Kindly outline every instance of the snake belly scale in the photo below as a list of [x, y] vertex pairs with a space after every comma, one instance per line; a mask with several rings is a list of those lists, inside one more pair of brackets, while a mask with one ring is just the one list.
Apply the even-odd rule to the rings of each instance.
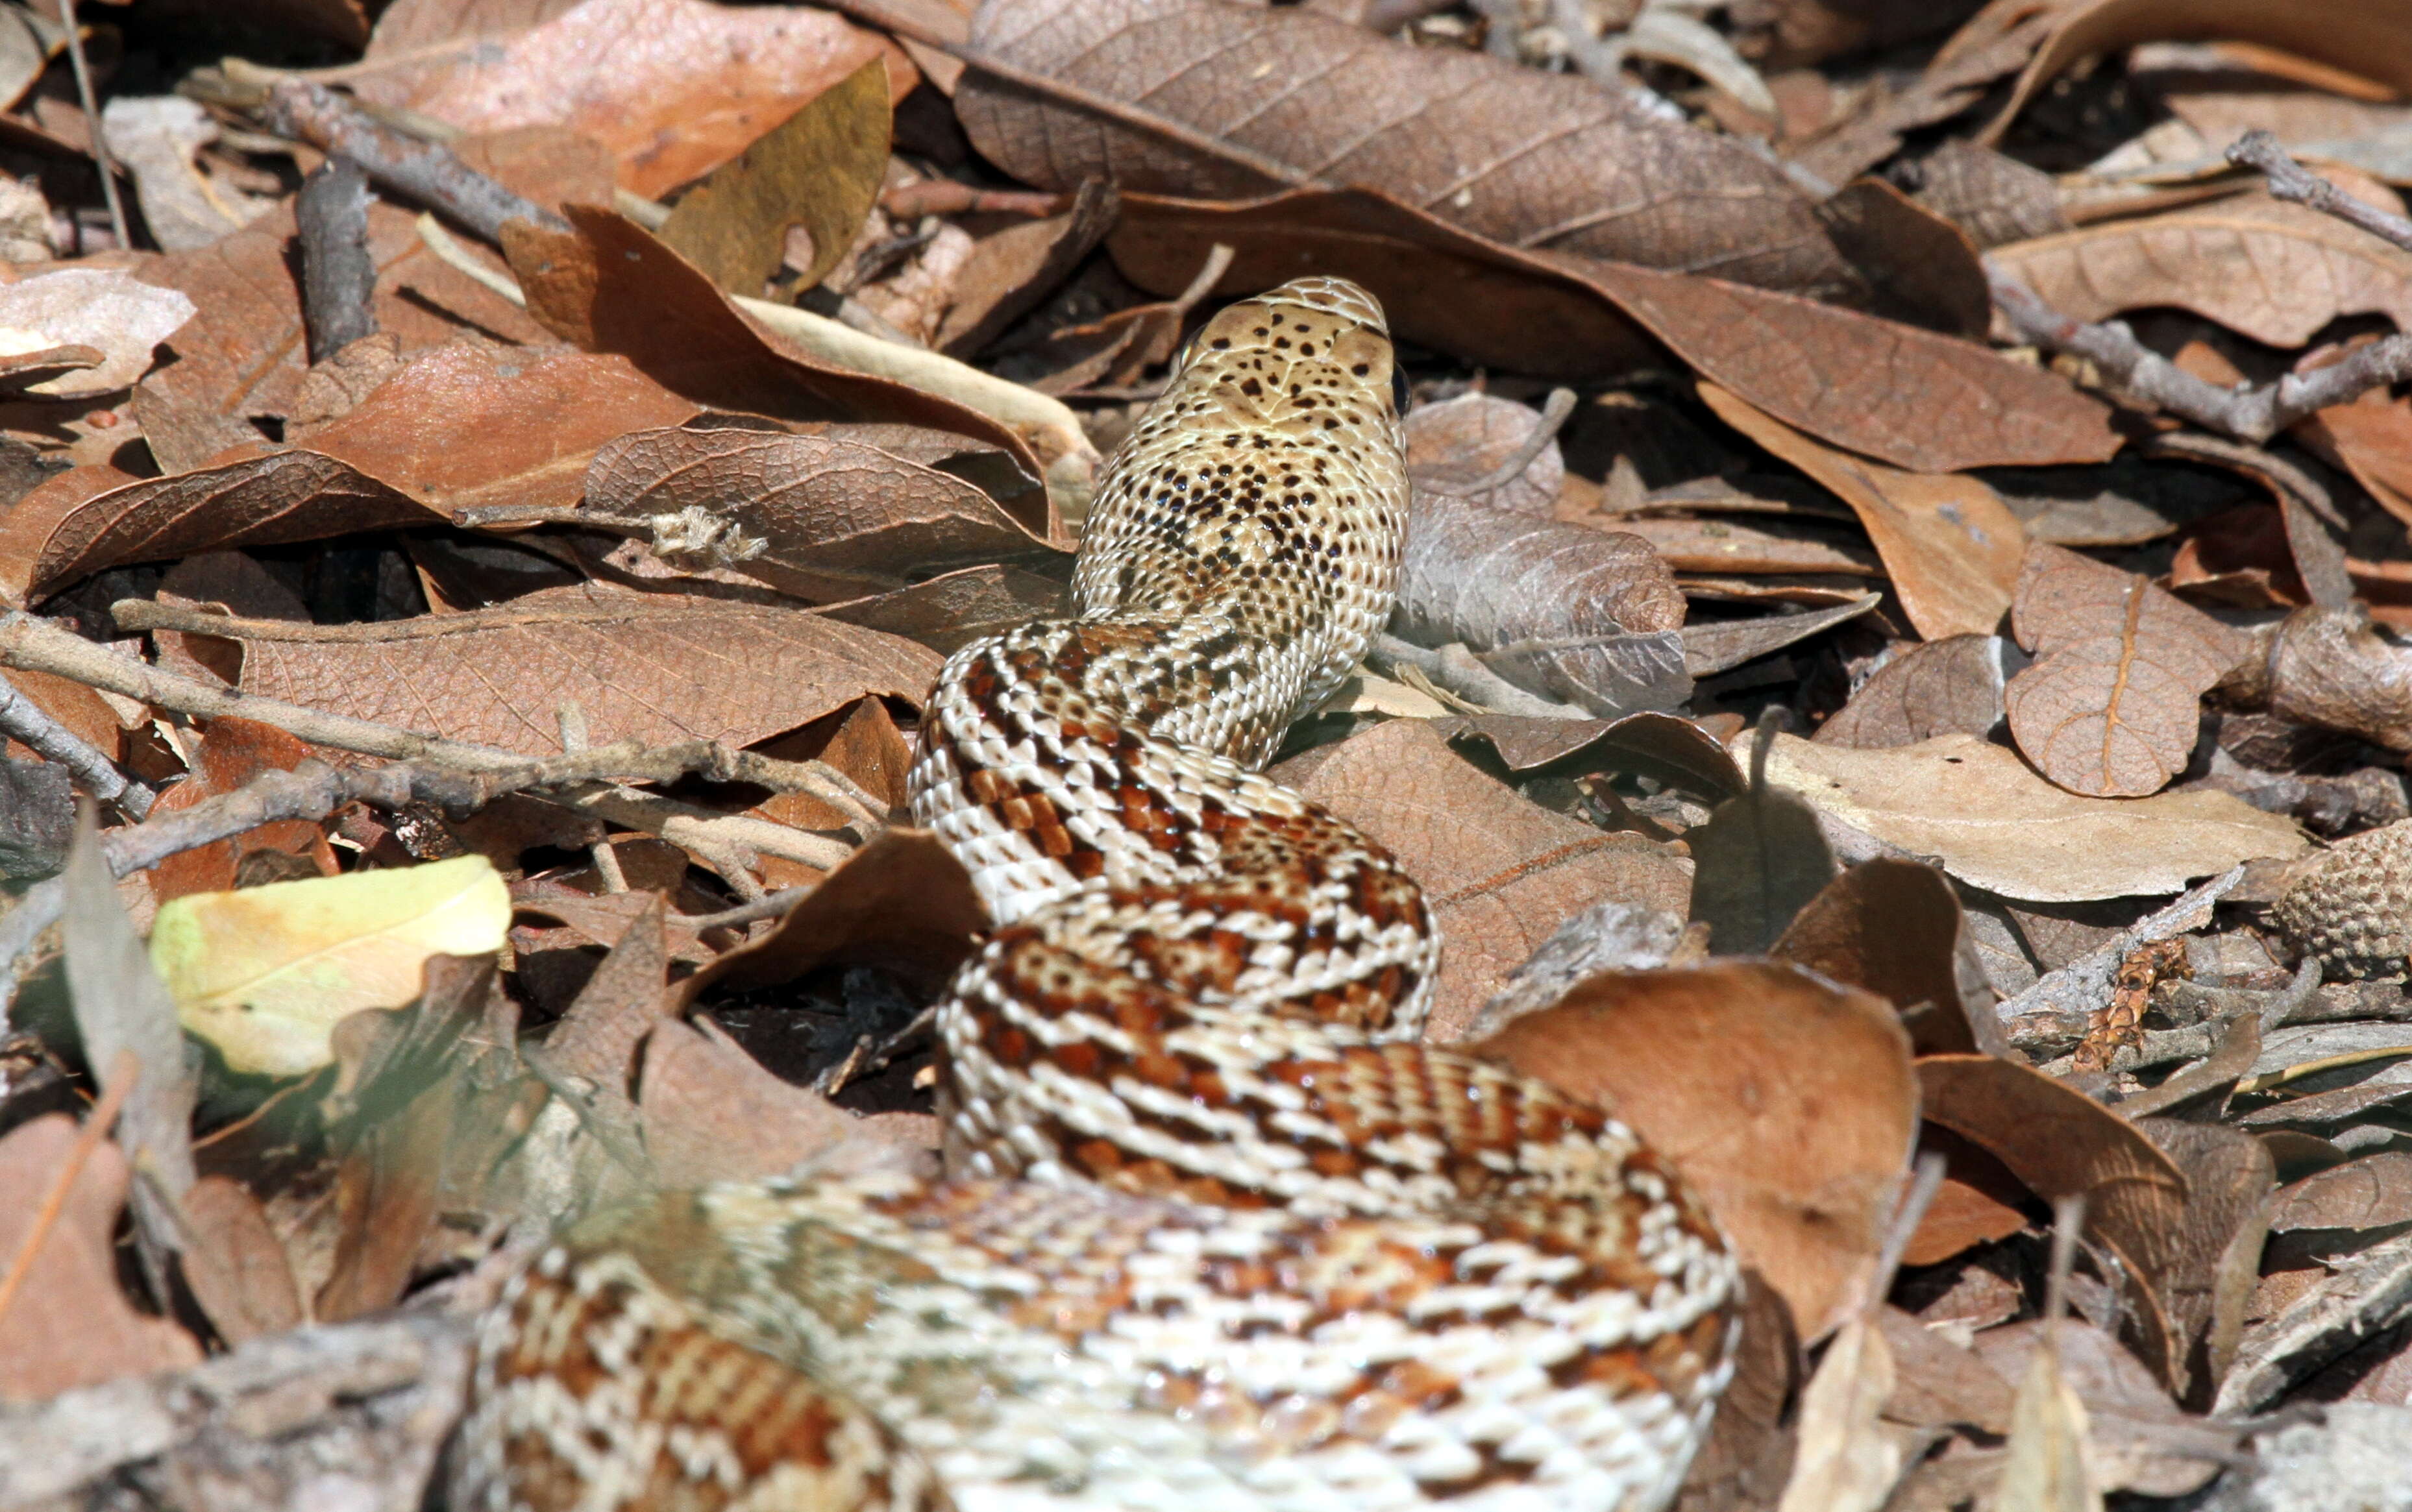
[[1380, 846], [1257, 771], [1294, 717], [1330, 695], [1390, 612], [1407, 509], [1399, 392], [1380, 307], [1354, 284], [1309, 277], [1223, 310], [1195, 336], [1169, 386], [1108, 466], [1075, 570], [1076, 613], [964, 646], [932, 693], [910, 784], [912, 811], [967, 867], [997, 926], [940, 1004], [946, 1179], [933, 1182], [874, 1160], [662, 1196], [581, 1225], [511, 1284], [482, 1327], [469, 1411], [453, 1452], [453, 1505], [493, 1512], [714, 1512], [726, 1508], [828, 1512], [1346, 1512], [1441, 1507], [1486, 1512], [1644, 1512], [1670, 1500], [1730, 1371], [1736, 1271], [1713, 1222], [1669, 1169], [1611, 1117], [1489, 1063], [1417, 1042], [1440, 947], [1419, 890]]

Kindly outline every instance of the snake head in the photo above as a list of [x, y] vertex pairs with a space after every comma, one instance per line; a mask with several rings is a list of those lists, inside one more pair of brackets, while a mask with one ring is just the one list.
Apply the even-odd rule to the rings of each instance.
[[[1280, 419], [1286, 412], [1320, 408], [1329, 417], [1333, 400], [1368, 399], [1376, 409], [1387, 395], [1389, 413], [1378, 417], [1394, 424], [1408, 406], [1407, 382], [1396, 364], [1382, 305], [1369, 291], [1346, 279], [1318, 275], [1302, 278], [1224, 308], [1192, 334], [1174, 363], [1174, 386], [1207, 390], [1256, 422]], [[1374, 418], [1342, 409], [1359, 423]]]

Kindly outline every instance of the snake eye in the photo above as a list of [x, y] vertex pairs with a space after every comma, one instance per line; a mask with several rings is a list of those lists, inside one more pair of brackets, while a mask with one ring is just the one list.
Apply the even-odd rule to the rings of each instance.
[[1391, 377], [1391, 390], [1394, 405], [1394, 413], [1402, 417], [1407, 412], [1410, 403], [1410, 391], [1408, 382], [1403, 369], [1394, 362]]
[[1202, 325], [1187, 336], [1176, 354], [1169, 370], [1169, 374], [1176, 375], [1184, 371], [1196, 351], [1204, 329]]

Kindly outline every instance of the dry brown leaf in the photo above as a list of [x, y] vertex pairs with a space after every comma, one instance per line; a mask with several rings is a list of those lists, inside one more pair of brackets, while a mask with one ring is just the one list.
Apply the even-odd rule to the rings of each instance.
[[[1874, 992], [1895, 1005], [1920, 1053], [1972, 1051], [1977, 1049], [1969, 1024], [1965, 977], [1981, 984], [1981, 975], [1963, 969], [1966, 922], [1958, 899], [1942, 872], [1922, 864], [1878, 857], [1844, 872], [1804, 905], [1768, 951], [1777, 959], [1791, 961], [1835, 981]], [[1990, 997], [1978, 1006], [1990, 1012]]]
[[[2052, 1330], [2056, 1374], [2083, 1408], [2068, 1421], [2093, 1475], [2101, 1491], [2129, 1490], [2158, 1497], [2185, 1496], [2217, 1475], [2220, 1460], [2234, 1449], [2236, 1431], [2184, 1414], [2150, 1373], [2099, 1328], [2064, 1318]], [[2037, 1318], [1981, 1332], [1976, 1338], [1976, 1352], [2008, 1382], [2026, 1378], [2042, 1343], [2044, 1324]], [[2028, 1503], [2028, 1506], [2056, 1511], [2059, 1503]], [[2020, 1417], [2025, 1419], [2027, 1404], [2022, 1387]]]
[[901, 587], [933, 570], [1047, 550], [1048, 546], [979, 490], [961, 478], [849, 439], [738, 429], [673, 429], [637, 430], [600, 448], [587, 475], [583, 506], [615, 515], [674, 516], [692, 510], [761, 548], [730, 567], [808, 601], [838, 600]]
[[2177, 1396], [2207, 1403], [2232, 1351], [2268, 1232], [2275, 1163], [2267, 1146], [2249, 1133], [2228, 1126], [2155, 1117], [2137, 1119], [2137, 1127], [2170, 1156], [2187, 1181], [2187, 1202], [2170, 1263], [2159, 1282], [2158, 1298], [2169, 1324], [2173, 1358], [2169, 1372]]
[[2107, 460], [2120, 446], [2103, 405], [2049, 372], [2010, 362], [1981, 346], [1828, 304], [1728, 282], [1571, 256], [1520, 252], [1464, 232], [1369, 190], [1301, 191], [1237, 206], [1127, 195], [1109, 248], [1126, 275], [1155, 293], [1178, 291], [1197, 270], [1199, 246], [1229, 243], [1239, 255], [1217, 288], [1240, 294], [1273, 286], [1306, 265], [1360, 281], [1379, 297], [1397, 333], [1483, 364], [1553, 376], [1605, 376], [1657, 363], [1647, 332], [1707, 377], [1787, 422], [1831, 443], [1917, 472], [1942, 473], [1979, 465], [2049, 464]]
[[2333, 216], [2256, 195], [2151, 218], [2116, 221], [1997, 249], [1991, 255], [2063, 316], [2096, 322], [2130, 310], [2165, 305], [2188, 309], [2269, 346], [2300, 347], [2331, 321], [2347, 315], [2378, 314], [2412, 330], [2412, 276], [2400, 251]]
[[773, 930], [720, 958], [713, 965], [677, 985], [681, 1010], [691, 1006], [707, 987], [741, 991], [791, 981], [824, 964], [871, 964], [891, 970], [923, 991], [934, 991], [948, 981], [991, 924], [963, 868], [926, 831], [891, 827], [875, 837], [829, 874], [829, 878], [785, 916]]
[[1522, 776], [1538, 775], [1537, 769], [1566, 763], [1558, 772], [1595, 771], [1631, 772], [1714, 801], [1746, 791], [1747, 781], [1725, 746], [1696, 721], [1669, 713], [1649, 711], [1609, 722], [1492, 714], [1435, 724], [1453, 741], [1475, 739], [1490, 746], [1508, 770]]
[[1882, 178], [1862, 176], [1819, 205], [1817, 214], [1841, 250], [1874, 286], [1878, 311], [1911, 324], [1977, 341], [1986, 337], [1992, 316], [1992, 298], [1977, 246], [1964, 230]]
[[1996, 1495], [1999, 1512], [2103, 1512], [2103, 1493], [2089, 1442], [2089, 1415], [2081, 1399], [2064, 1375], [2056, 1349], [2040, 1346], [2032, 1350], [2020, 1380]]
[[1067, 609], [1067, 585], [1056, 580], [1012, 566], [983, 566], [963, 569], [886, 594], [820, 609], [826, 617], [911, 639], [947, 656], [973, 639], [1023, 625], [1035, 619], [1064, 614]]
[[1779, 520], [1749, 522], [1728, 519], [1684, 519], [1601, 513], [1583, 517], [1581, 522], [1634, 535], [1645, 539], [1675, 573], [1721, 574], [1846, 574], [1856, 578], [1883, 578], [1886, 574], [1881, 559], [1855, 533], [1818, 522]]
[[1884, 1505], [1900, 1475], [1905, 1456], [1903, 1443], [1885, 1429], [1878, 1418], [1896, 1390], [1896, 1365], [1884, 1333], [1867, 1318], [1855, 1315], [1843, 1324], [1803, 1392], [1794, 1468], [1776, 1512], [1875, 1512]]
[[[320, 826], [302, 820], [274, 820], [235, 836], [172, 855], [144, 873], [154, 897], [161, 902], [199, 892], [229, 890], [236, 887], [247, 858], [256, 852], [273, 852], [268, 861], [296, 863], [289, 872], [278, 864], [273, 880], [289, 880], [307, 874], [333, 875], [339, 867]], [[161, 796], [153, 812], [174, 813], [238, 789], [268, 771], [291, 771], [311, 754], [307, 744], [275, 727], [243, 719], [224, 718], [211, 721], [194, 756], [192, 775]]]
[[1897, 1422], [1937, 1425], [1966, 1424], [1998, 1435], [2008, 1431], [2014, 1398], [2009, 1386], [1970, 1350], [1956, 1344], [1900, 1308], [1888, 1305], [1877, 1308], [1873, 1321], [1891, 1349], [1896, 1367], [1896, 1387], [1884, 1407], [1885, 1417]]
[[1426, 1037], [1442, 1044], [1459, 1036], [1506, 977], [1569, 916], [1604, 899], [1683, 914], [1689, 890], [1691, 863], [1669, 848], [1629, 833], [1608, 833], [1541, 807], [1478, 771], [1451, 749], [1428, 721], [1398, 719], [1285, 763], [1272, 772], [1390, 849], [1419, 882], [1447, 943]]
[[[2035, 1203], [2031, 1193], [2001, 1163], [1981, 1147], [1930, 1121], [1920, 1130], [1920, 1155], [1938, 1154], [1946, 1160], [1946, 1177], [1905, 1250], [1904, 1264], [1914, 1267], [1930, 1266], [1953, 1257], [1977, 1245], [2005, 1239], [2028, 1227], [2028, 1217], [2022, 1207]], [[2014, 1297], [2004, 1308], [2005, 1314], [2017, 1311], [2024, 1299]]]
[[[1580, 703], [1605, 717], [1675, 705], [1691, 692], [1679, 636], [1685, 604], [1666, 565], [1639, 537], [1565, 524], [1529, 506], [1537, 501], [1537, 468], [1547, 473], [1547, 459], [1538, 459], [1516, 483], [1526, 490], [1525, 510], [1501, 490], [1479, 497], [1440, 491], [1434, 469], [1418, 477], [1394, 622], [1403, 636], [1427, 646], [1463, 643], [1500, 676], [1549, 697]], [[1410, 446], [1436, 452], [1457, 442], [1474, 409], [1443, 405], [1418, 412], [1406, 424]], [[1460, 464], [1480, 477], [1484, 451], [1495, 467], [1516, 449], [1504, 425], [1484, 433], [1483, 450]], [[1529, 436], [1540, 418], [1527, 409], [1522, 432]]]
[[2142, 797], [2160, 790], [2190, 759], [2199, 727], [2200, 697], [2243, 658], [2245, 638], [2140, 577], [2127, 574], [2060, 547], [2030, 542], [2017, 588], [2012, 624], [2020, 644], [2039, 658], [2008, 681], [2004, 696], [2011, 733], [2021, 748], [2046, 776], [2070, 791], [2102, 798]]
[[764, 1180], [825, 1155], [843, 1140], [888, 1143], [901, 1155], [935, 1165], [927, 1152], [937, 1143], [936, 1121], [927, 1114], [895, 1112], [859, 1117], [838, 1108], [818, 1094], [779, 1079], [705, 1019], [699, 1028], [672, 1019], [654, 1029], [645, 1045], [644, 1074], [639, 1095], [646, 1148], [663, 1188], [676, 1191], [723, 1181]]
[[[197, 314], [194, 301], [181, 293], [130, 276], [125, 271], [69, 267], [0, 286], [0, 350], [20, 365], [71, 366], [81, 370], [31, 384], [28, 391], [57, 400], [88, 399], [130, 386], [153, 366], [155, 345], [173, 337]], [[65, 358], [59, 349], [72, 345], [85, 347], [90, 357], [78, 360]]]
[[1696, 969], [1603, 974], [1578, 986], [1557, 1006], [1523, 1016], [1472, 1048], [1610, 1109], [1669, 1158], [1699, 1191], [1739, 1252], [1790, 1305], [1805, 1341], [1816, 1340], [1863, 1306], [1916, 1137], [1918, 1099], [1906, 1038], [1890, 1006], [1864, 992], [1836, 987], [1786, 963], [1720, 961]]
[[622, 353], [648, 376], [689, 399], [720, 409], [797, 419], [900, 422], [959, 433], [1005, 450], [1036, 481], [1045, 473], [1027, 440], [973, 409], [899, 382], [825, 365], [761, 336], [700, 272], [637, 225], [609, 211], [571, 206], [567, 215], [577, 229], [566, 234], [514, 221], [504, 228], [505, 245], [533, 314], [558, 335], [589, 351]]
[[970, 357], [1060, 286], [1113, 225], [1119, 200], [1110, 183], [1096, 181], [1082, 183], [1070, 209], [1062, 214], [1010, 227], [979, 239], [958, 278], [954, 298], [940, 327], [934, 345], [956, 356]]
[[94, 572], [126, 563], [166, 560], [199, 550], [314, 539], [353, 532], [442, 523], [443, 518], [392, 488], [334, 459], [310, 450], [271, 450], [263, 444], [250, 455], [173, 477], [128, 483], [76, 505], [40, 531], [41, 518], [20, 507], [9, 522], [27, 531], [0, 560], [0, 594], [28, 603]]
[[796, 287], [811, 289], [845, 257], [878, 196], [888, 166], [890, 121], [888, 80], [876, 57], [811, 100], [679, 199], [660, 229], [661, 239], [730, 293], [758, 298], [781, 265], [791, 229], [801, 229], [810, 241], [813, 257], [797, 273]]
[[669, 1011], [666, 992], [668, 956], [662, 895], [648, 891], [642, 907], [626, 922], [614, 943], [543, 1043], [542, 1053], [548, 1068], [590, 1082], [596, 1090], [593, 1097], [624, 1116], [632, 1112], [628, 1100], [638, 1068], [638, 1050]]
[[1921, 1057], [1916, 1068], [1926, 1118], [1982, 1146], [2038, 1196], [2050, 1200], [2077, 1196], [2087, 1197], [2086, 1233], [2117, 1245], [2122, 1255], [2141, 1269], [2146, 1282], [2158, 1284], [2175, 1257], [2186, 1198], [2186, 1182], [2177, 1167], [2132, 1124], [2060, 1081], [2009, 1060], [1983, 1054]]
[[1961, 475], [1909, 473], [1846, 454], [1819, 444], [1713, 384], [1701, 384], [1699, 395], [1714, 413], [1764, 448], [1803, 471], [1852, 506], [1882, 558], [1904, 609], [1921, 636], [1934, 640], [1960, 634], [1991, 635], [2010, 605], [2025, 536], [2019, 520], [1981, 480]]
[[1878, 668], [1812, 737], [1815, 742], [1865, 749], [1905, 745], [1954, 731], [1985, 738], [2003, 720], [2003, 643], [1998, 637], [1967, 634], [1913, 645]]
[[2351, 733], [2393, 751], [2412, 750], [2412, 655], [2398, 639], [2380, 633], [2359, 604], [2340, 609], [2305, 606], [2281, 623], [2272, 639], [2267, 662], [2268, 702], [2272, 712], [2291, 720]]
[[1934, 859], [1954, 877], [2016, 900], [2063, 902], [2177, 892], [2190, 882], [2251, 859], [2299, 856], [2308, 844], [2294, 824], [2218, 792], [2163, 793], [2144, 800], [2099, 800], [2066, 793], [2037, 775], [2011, 752], [1971, 736], [1953, 733], [1895, 749], [1858, 750], [1778, 736], [1769, 765], [1769, 780], [1791, 789], [1826, 815], [1914, 856]]
[[1574, 76], [1542, 74], [1460, 49], [1416, 50], [1329, 17], [1178, 0], [986, 0], [973, 17], [973, 48], [1140, 110], [1239, 149], [1238, 160], [1084, 110], [1071, 110], [975, 68], [958, 88], [957, 111], [981, 154], [1024, 183], [1066, 192], [1089, 178], [1110, 178], [1128, 191], [1229, 198], [1291, 183], [1366, 183], [1500, 242], [1710, 272], [1773, 287], [1843, 293], [1856, 283], [1798, 190], [1776, 168], [1728, 139], [1658, 119]]
[[2298, 423], [2291, 434], [2331, 464], [2345, 468], [2395, 518], [2412, 525], [2412, 400], [2395, 398], [2383, 387], [2361, 396], [2353, 403], [2330, 406]]
[[[37, 1402], [79, 1386], [199, 1363], [200, 1349], [184, 1330], [167, 1319], [137, 1313], [118, 1286], [112, 1235], [130, 1181], [126, 1161], [114, 1143], [104, 1140], [94, 1148], [65, 1195], [64, 1204], [0, 1321], [0, 1402]], [[24, 1123], [0, 1138], [0, 1267], [13, 1267], [57, 1177], [65, 1172], [81, 1130], [65, 1115], [48, 1115]]]
[[1740, 1512], [1772, 1505], [1790, 1475], [1797, 1432], [1792, 1407], [1803, 1371], [1798, 1337], [1786, 1303], [1756, 1270], [1743, 1270], [1740, 1334], [1734, 1374], [1685, 1476], [1673, 1512]]
[[2145, 41], [2211, 39], [2257, 43], [2329, 65], [2346, 73], [2390, 85], [2400, 91], [2412, 91], [2412, 37], [2390, 9], [2356, 0], [2304, 0], [2299, 4], [2271, 5], [2262, 0], [2080, 0], [2058, 9], [2049, 37], [2023, 72], [2008, 100], [1979, 135], [1980, 143], [1992, 145], [2042, 86], [2083, 57], [2115, 52]]
[[181, 1254], [184, 1278], [219, 1336], [230, 1346], [302, 1326], [308, 1321], [287, 1254], [257, 1198], [244, 1185], [223, 1175], [201, 1177], [182, 1199], [182, 1214], [191, 1232], [191, 1244]]
[[[180, 360], [148, 377], [143, 387], [217, 434], [254, 417], [281, 418], [293, 411], [308, 364], [298, 280], [295, 223], [287, 206], [200, 250], [146, 260], [136, 271], [145, 283], [184, 291], [199, 310], [169, 344]], [[544, 330], [519, 308], [429, 252], [419, 236], [413, 213], [375, 199], [369, 206], [369, 250], [378, 273], [372, 304], [379, 330], [395, 336], [404, 356], [477, 332], [522, 343], [545, 340]]]
[[[1442, 402], [1418, 405], [1404, 425], [1409, 477], [1423, 488], [1463, 494], [1522, 451], [1540, 417], [1529, 406], [1475, 390]], [[1566, 475], [1560, 447], [1552, 437], [1515, 477], [1479, 493], [1478, 501], [1490, 509], [1553, 519]]]
[[1802, 909], [1834, 880], [1837, 867], [1813, 811], [1797, 797], [1771, 785], [1754, 785], [1753, 788], [1719, 802], [1706, 822], [1684, 831], [1684, 842], [1696, 859], [1690, 913], [1696, 921], [1709, 927], [1711, 947], [1724, 955], [1754, 955], [1767, 952]]
[[2365, 1231], [2393, 1228], [2412, 1222], [2412, 1152], [2387, 1151], [2355, 1159], [2294, 1182], [2277, 1193], [2268, 1223], [2272, 1233], [2312, 1230]]
[[409, 45], [387, 46], [382, 23], [376, 51], [388, 64], [355, 80], [357, 93], [374, 104], [405, 107], [469, 132], [539, 125], [563, 125], [603, 141], [617, 161], [620, 185], [651, 198], [711, 171], [870, 60], [886, 61], [890, 100], [903, 98], [919, 74], [894, 43], [827, 11], [796, 7], [726, 7], [695, 0], [589, 0], [548, 16], [527, 11], [442, 24], [422, 16], [408, 30], [430, 44], [468, 35], [512, 33], [474, 49], [445, 50], [404, 63]]
[[298, 625], [289, 639], [255, 625], [243, 641], [243, 690], [441, 736], [541, 756], [560, 752], [558, 706], [575, 702], [585, 714], [592, 742], [713, 740], [740, 747], [795, 727], [868, 692], [918, 703], [939, 666], [939, 657], [912, 642], [807, 614], [570, 588], [526, 595], [506, 608], [382, 623], [331, 639]]

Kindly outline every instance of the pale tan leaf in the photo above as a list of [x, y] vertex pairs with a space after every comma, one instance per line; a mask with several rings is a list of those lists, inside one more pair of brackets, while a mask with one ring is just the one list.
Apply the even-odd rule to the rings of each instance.
[[1792, 1475], [1778, 1505], [1778, 1512], [1874, 1512], [1884, 1505], [1902, 1471], [1903, 1446], [1888, 1434], [1878, 1419], [1895, 1387], [1894, 1361], [1882, 1331], [1856, 1316], [1842, 1327], [1803, 1393], [1801, 1410], [1801, 1434]]

